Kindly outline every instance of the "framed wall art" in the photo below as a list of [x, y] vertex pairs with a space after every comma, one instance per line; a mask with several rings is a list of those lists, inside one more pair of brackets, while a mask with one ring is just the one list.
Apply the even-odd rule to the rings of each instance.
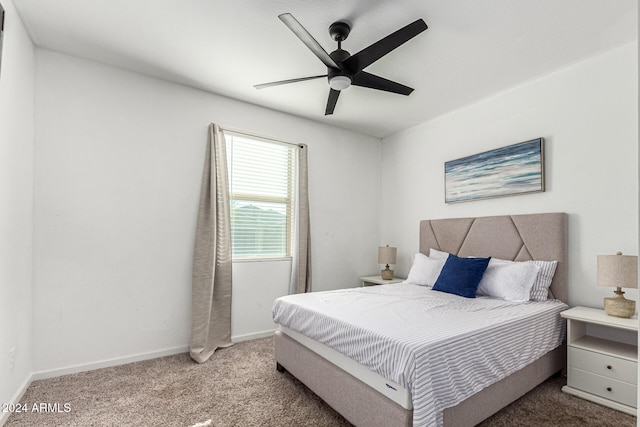
[[544, 138], [540, 138], [512, 145], [445, 162], [445, 203], [451, 203], [498, 197], [517, 195], [544, 191]]

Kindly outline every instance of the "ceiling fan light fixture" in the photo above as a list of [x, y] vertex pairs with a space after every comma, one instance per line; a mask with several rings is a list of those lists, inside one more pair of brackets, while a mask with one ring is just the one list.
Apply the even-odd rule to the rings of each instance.
[[346, 89], [351, 85], [352, 81], [348, 76], [342, 75], [336, 75], [338, 76], [334, 76], [329, 79], [329, 85], [332, 89], [340, 91]]

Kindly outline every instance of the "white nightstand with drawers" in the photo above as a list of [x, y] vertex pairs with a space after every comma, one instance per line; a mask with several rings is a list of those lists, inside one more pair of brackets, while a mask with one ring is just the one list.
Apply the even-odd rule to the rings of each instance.
[[638, 321], [637, 316], [628, 319], [609, 316], [603, 310], [583, 307], [575, 307], [561, 313], [561, 316], [567, 319], [567, 385], [563, 387], [562, 391], [635, 416], [637, 412], [637, 370], [638, 350], [637, 341]]
[[359, 277], [363, 287], [368, 286], [380, 285], [398, 283], [403, 281], [406, 279], [399, 278], [395, 278], [388, 280], [383, 279], [380, 275], [376, 276], [367, 276]]

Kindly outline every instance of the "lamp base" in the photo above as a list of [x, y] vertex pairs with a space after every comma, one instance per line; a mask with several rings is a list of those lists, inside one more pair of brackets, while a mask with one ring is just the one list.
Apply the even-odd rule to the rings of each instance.
[[387, 265], [387, 268], [383, 270], [381, 270], [381, 275], [382, 279], [387, 280], [392, 280], [394, 276], [394, 270], [390, 270]]
[[610, 297], [604, 298], [604, 309], [607, 314], [611, 316], [624, 318], [628, 318], [632, 317], [635, 313], [635, 301], [626, 299], [623, 295], [624, 293], [619, 286], [614, 293], [617, 295], [614, 297]]

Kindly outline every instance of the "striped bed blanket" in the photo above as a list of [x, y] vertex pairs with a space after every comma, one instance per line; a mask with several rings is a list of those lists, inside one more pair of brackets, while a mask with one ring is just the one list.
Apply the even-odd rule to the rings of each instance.
[[428, 287], [399, 283], [388, 285], [291, 295], [275, 299], [272, 312], [274, 321], [321, 343], [343, 354], [385, 378], [400, 384], [411, 392], [413, 405], [413, 426], [442, 426], [442, 410], [456, 405], [477, 392], [519, 370], [560, 345], [565, 337], [565, 322], [558, 313], [569, 307], [558, 299], [541, 302], [516, 303], [485, 297], [470, 299], [432, 290]]

